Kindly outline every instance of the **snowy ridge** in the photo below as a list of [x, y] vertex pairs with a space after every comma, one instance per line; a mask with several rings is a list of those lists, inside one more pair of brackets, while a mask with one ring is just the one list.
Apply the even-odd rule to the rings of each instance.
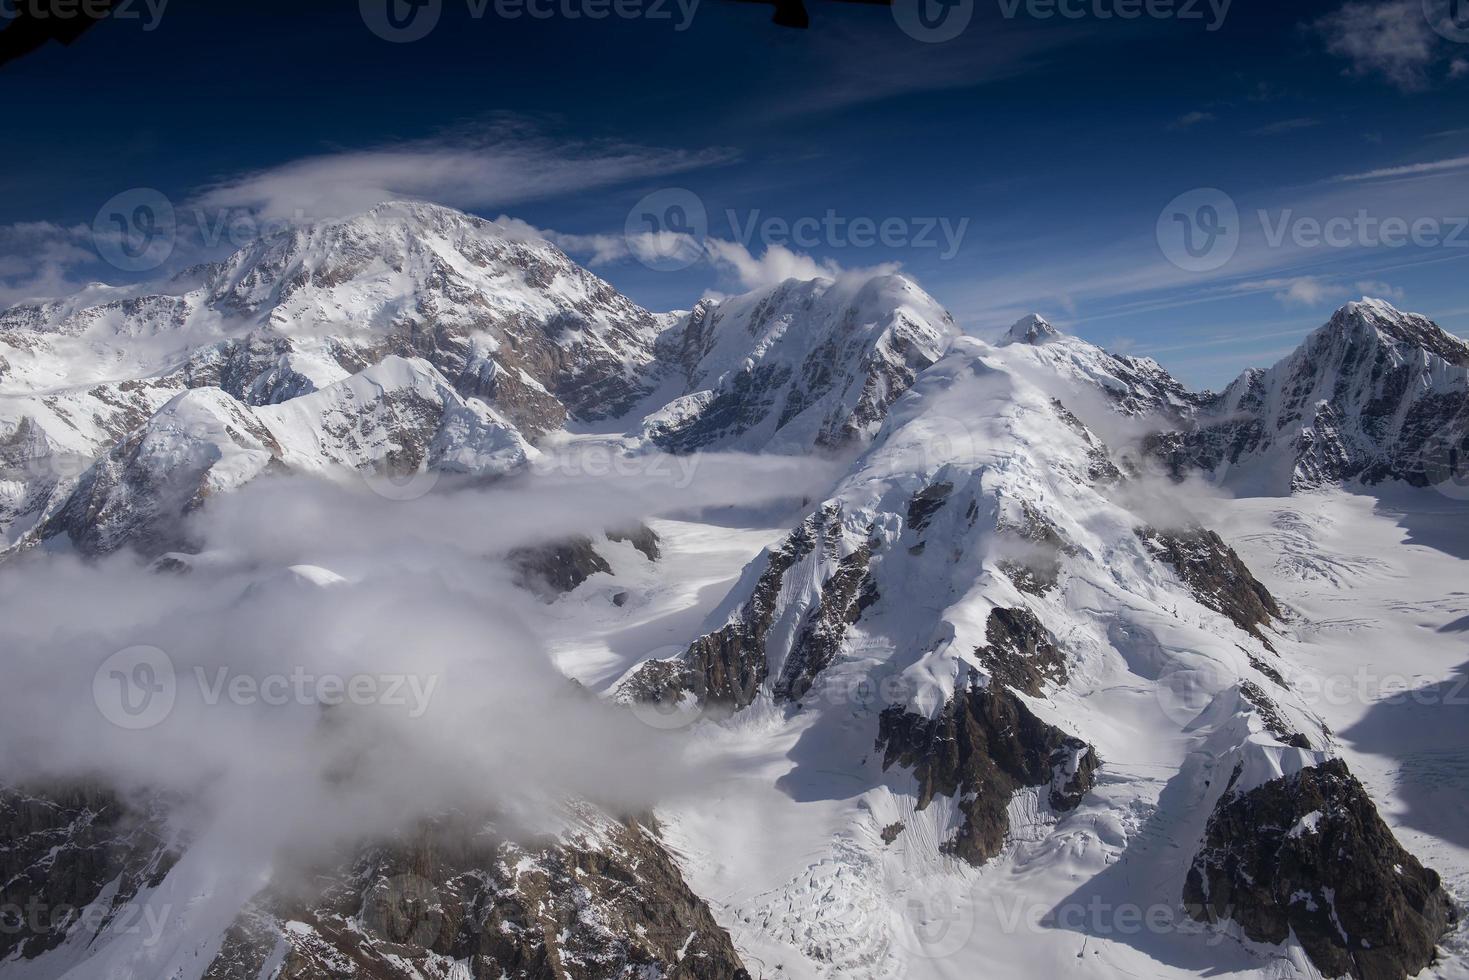
[[1382, 300], [1365, 299], [1343, 306], [1327, 324], [1310, 335], [1296, 351], [1270, 369], [1248, 371], [1200, 411], [1184, 430], [1158, 437], [1152, 449], [1179, 472], [1197, 467], [1239, 492], [1275, 494], [1337, 482], [1399, 480], [1420, 486], [1434, 484], [1452, 476], [1449, 456], [1469, 431], [1469, 344], [1449, 334], [1424, 317], [1400, 312]]
[[356, 375], [278, 406], [251, 408], [219, 388], [194, 388], [177, 396], [77, 478], [59, 483], [35, 528], [18, 542], [17, 548], [64, 535], [83, 551], [97, 555], [128, 544], [148, 555], [187, 549], [180, 520], [212, 495], [232, 490], [267, 472], [315, 474], [332, 478], [365, 479], [381, 493], [412, 492], [412, 481], [443, 472], [482, 476], [506, 474], [538, 455], [513, 426], [477, 399], [463, 399], [427, 361], [392, 356]]
[[[915, 968], [911, 920], [897, 897], [909, 893], [959, 896], [987, 889], [961, 866], [935, 864], [944, 850], [971, 847], [959, 803], [973, 824], [968, 798], [934, 796], [869, 748], [881, 717], [946, 718], [959, 698], [1011, 697], [1100, 756], [1102, 784], [1082, 795], [1073, 814], [1042, 802], [1042, 829], [1009, 826], [997, 861], [1008, 865], [1026, 851], [1032, 874], [1063, 859], [1063, 841], [1113, 860], [1126, 851], [1151, 894], [1183, 899], [1191, 856], [1219, 803], [1323, 765], [1338, 755], [1333, 737], [1277, 666], [1294, 641], [1278, 622], [1255, 636], [1213, 590], [1164, 563], [1138, 533], [1145, 528], [1172, 535], [1177, 514], [1156, 515], [1115, 471], [1097, 480], [1098, 440], [1058, 400], [1075, 389], [1064, 371], [1038, 386], [1037, 361], [1058, 344], [1072, 365], [1089, 352], [1064, 340], [994, 348], [963, 337], [895, 405], [873, 444], [841, 485], [785, 543], [760, 557], [687, 654], [637, 668], [623, 680], [622, 695], [667, 697], [670, 674], [716, 707], [741, 709], [727, 725], [740, 732], [792, 732], [795, 756], [818, 768], [845, 771], [857, 782], [832, 802], [840, 830], [826, 858], [769, 893], [757, 892], [726, 910], [737, 921], [751, 915], [777, 929], [809, 929], [799, 894], [842, 886], [853, 920], [819, 933], [792, 933], [785, 939], [809, 957], [811, 976], [882, 976]], [[998, 612], [1034, 615], [1063, 657], [1050, 679], [1024, 691], [994, 629]], [[1119, 801], [1160, 811], [1183, 854], [1140, 846], [1140, 828], [1100, 836], [1086, 827], [1108, 819]], [[811, 637], [835, 623], [836, 643], [804, 692], [789, 688], [791, 660], [811, 657]], [[878, 894], [852, 884], [885, 864], [886, 826], [910, 855], [911, 866]], [[855, 556], [874, 596], [827, 621], [822, 612], [850, 593]], [[1244, 956], [1305, 962], [1288, 944]], [[1166, 805], [1155, 780], [1158, 771], [1172, 773]], [[1030, 664], [1047, 668], [1041, 643], [1028, 651]], [[885, 691], [853, 703], [844, 691]], [[755, 687], [730, 695], [728, 677]], [[688, 847], [719, 853], [713, 838]], [[1130, 399], [1120, 399], [1109, 410], [1127, 412]]]
[[642, 421], [643, 434], [657, 445], [681, 453], [714, 446], [726, 449], [792, 451], [839, 447], [871, 436], [891, 402], [911, 384], [916, 374], [936, 360], [956, 333], [949, 315], [909, 279], [895, 275], [864, 279], [786, 281], [773, 287], [718, 301], [705, 301], [659, 338], [658, 353], [670, 373], [685, 386], [682, 394]]
[[[488, 479], [525, 468], [544, 434], [625, 451], [839, 453], [851, 466], [783, 533], [670, 520], [659, 561], [624, 536], [547, 608], [558, 667], [703, 754], [729, 781], [658, 809], [658, 828], [590, 813], [574, 827], [546, 808], [557, 837], [538, 849], [446, 824], [441, 848], [387, 840], [322, 871], [342, 905], [262, 892], [271, 855], [252, 855], [238, 882], [209, 877], [227, 840], [184, 852], [170, 872], [136, 891], [183, 911], [169, 942], [154, 954], [128, 936], [92, 955], [79, 932], [36, 961], [0, 963], [0, 976], [90, 975], [118, 963], [140, 980], [161, 963], [177, 977], [380, 976], [400, 980], [487, 975], [650, 976], [841, 978], [1079, 972], [1099, 975], [1408, 976], [1427, 966], [1451, 918], [1445, 891], [1376, 814], [1382, 774], [1351, 775], [1346, 746], [1297, 680], [1317, 640], [1376, 628], [1355, 620], [1315, 623], [1262, 585], [1381, 582], [1386, 556], [1324, 554], [1306, 518], [1283, 512], [1268, 551], [1277, 565], [1253, 569], [1210, 525], [1234, 511], [1144, 473], [1158, 457], [1181, 482], [1197, 470], [1241, 491], [1283, 493], [1346, 481], [1435, 483], [1436, 450], [1463, 438], [1469, 345], [1378, 300], [1350, 304], [1278, 366], [1245, 374], [1220, 396], [1189, 392], [1153, 360], [1111, 354], [1027, 316], [994, 345], [959, 335], [943, 308], [905, 276], [788, 282], [660, 317], [639, 308], [546, 243], [444, 208], [397, 202], [354, 218], [291, 230], [153, 289], [90, 288], [75, 298], [0, 312], [0, 525], [13, 549], [190, 553], [188, 516], [215, 496], [276, 473], [366, 482], [382, 495], [413, 495], [445, 473]], [[1068, 915], [1093, 906], [1161, 905], [1170, 927], [1136, 934]], [[350, 589], [353, 581], [319, 565], [262, 570], [248, 589]], [[418, 932], [423, 896], [396, 884], [407, 868], [430, 889], [452, 929]], [[1408, 637], [1469, 612], [1445, 597], [1433, 614], [1410, 608]], [[1360, 916], [1354, 895], [1377, 895], [1387, 932]], [[409, 932], [381, 944], [379, 914]], [[1280, 871], [1268, 849], [1289, 847], [1294, 863]]]

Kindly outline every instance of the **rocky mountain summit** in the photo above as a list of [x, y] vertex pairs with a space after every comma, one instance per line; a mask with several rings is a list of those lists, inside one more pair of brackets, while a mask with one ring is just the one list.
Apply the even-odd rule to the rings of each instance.
[[1288, 357], [1270, 369], [1247, 371], [1220, 394], [1204, 403], [1182, 429], [1154, 435], [1149, 448], [1177, 473], [1200, 469], [1231, 487], [1248, 492], [1286, 493], [1290, 490], [1350, 481], [1372, 484], [1394, 479], [1420, 487], [1442, 482], [1453, 472], [1452, 453], [1461, 452], [1469, 432], [1469, 345], [1420, 315], [1402, 313], [1383, 301], [1366, 299], [1345, 306]]

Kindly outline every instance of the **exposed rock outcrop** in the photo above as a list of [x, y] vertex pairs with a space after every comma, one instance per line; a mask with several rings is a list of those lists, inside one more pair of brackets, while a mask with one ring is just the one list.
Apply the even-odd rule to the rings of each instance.
[[563, 540], [542, 545], [519, 547], [508, 553], [507, 559], [515, 573], [517, 583], [550, 599], [575, 589], [594, 574], [612, 572], [611, 566], [596, 550], [590, 537], [578, 535]]
[[1139, 529], [1137, 533], [1154, 557], [1168, 565], [1184, 581], [1201, 604], [1226, 616], [1241, 629], [1261, 640], [1267, 648], [1273, 648], [1261, 628], [1281, 618], [1282, 612], [1269, 590], [1255, 578], [1235, 551], [1223, 542], [1216, 532], [1196, 526], [1185, 530], [1162, 530], [1150, 527]]
[[0, 922], [0, 962], [14, 956], [29, 960], [59, 945], [73, 929], [94, 933], [120, 913], [139, 892], [160, 882], [178, 857], [164, 828], [161, 808], [134, 805], [98, 784], [74, 784], [49, 790], [0, 788]]
[[1188, 914], [1201, 921], [1233, 920], [1252, 941], [1279, 944], [1294, 936], [1323, 975], [1392, 980], [1412, 976], [1433, 962], [1436, 945], [1456, 916], [1436, 874], [1403, 849], [1377, 813], [1365, 791], [1341, 760], [1333, 760], [1241, 793], [1226, 790], [1209, 821], [1203, 844], [1188, 874], [1184, 899]]
[[696, 640], [680, 658], [645, 663], [623, 686], [624, 697], [671, 708], [690, 694], [702, 705], [723, 710], [738, 710], [753, 702], [770, 673], [766, 653], [767, 635], [774, 620], [786, 571], [816, 550], [824, 526], [837, 517], [834, 509], [810, 516], [777, 547], [769, 552], [765, 567], [749, 597], [725, 626]]
[[848, 627], [856, 623], [866, 609], [879, 600], [880, 596], [870, 568], [873, 556], [873, 544], [868, 542], [838, 561], [836, 572], [822, 584], [816, 606], [808, 615], [792, 647], [774, 691], [776, 700], [798, 700], [809, 690], [816, 678], [837, 656]]
[[884, 751], [883, 769], [896, 765], [913, 770], [918, 783], [917, 809], [925, 809], [936, 795], [955, 797], [966, 821], [943, 849], [977, 866], [1000, 854], [1009, 830], [1008, 805], [1015, 792], [1028, 787], [1042, 787], [1051, 806], [1058, 811], [1074, 809], [1092, 786], [1099, 761], [1091, 746], [1038, 719], [1016, 695], [997, 687], [981, 688], [973, 677], [967, 689], [956, 694], [933, 719], [892, 706], [881, 715], [877, 747]]
[[991, 684], [1017, 689], [1033, 696], [1041, 695], [1046, 684], [1063, 685], [1067, 678], [1066, 660], [1051, 634], [1030, 610], [1022, 608], [997, 608], [991, 611], [986, 626], [987, 645], [976, 649], [976, 655], [991, 677]]
[[516, 844], [460, 818], [440, 820], [410, 838], [372, 847], [337, 866], [317, 869], [297, 886], [279, 885], [259, 896], [237, 920], [205, 976], [209, 980], [253, 980], [274, 956], [283, 980], [351, 977], [360, 980], [415, 980], [427, 976], [460, 976], [473, 980], [561, 978], [572, 980], [656, 976], [677, 980], [749, 980], [727, 933], [715, 922], [704, 902], [692, 893], [654, 832], [643, 824], [588, 814], [587, 825], [541, 844]]

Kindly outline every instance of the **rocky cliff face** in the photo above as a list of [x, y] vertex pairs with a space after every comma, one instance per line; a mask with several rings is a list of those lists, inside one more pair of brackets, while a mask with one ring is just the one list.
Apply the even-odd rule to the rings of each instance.
[[137, 920], [138, 912], [128, 906], [138, 896], [166, 876], [179, 854], [179, 844], [168, 831], [162, 801], [131, 803], [99, 783], [78, 783], [44, 788], [0, 788], [0, 934], [0, 962], [14, 958], [30, 960], [58, 947], [74, 932], [87, 936], [120, 919]]
[[1253, 941], [1278, 944], [1297, 939], [1322, 975], [1382, 980], [1415, 975], [1434, 961], [1436, 945], [1457, 916], [1436, 875], [1403, 849], [1378, 815], [1369, 797], [1341, 760], [1332, 760], [1243, 792], [1226, 791], [1208, 823], [1205, 839], [1188, 875], [1184, 899], [1190, 915], [1207, 922], [1233, 921]]
[[1281, 618], [1282, 613], [1273, 596], [1253, 575], [1232, 549], [1214, 532], [1198, 526], [1184, 530], [1165, 531], [1154, 528], [1143, 528], [1138, 531], [1139, 536], [1158, 559], [1172, 569], [1188, 585], [1199, 602], [1229, 618], [1239, 628], [1261, 640], [1267, 648], [1273, 649], [1262, 630]]
[[937, 360], [954, 334], [952, 320], [934, 301], [903, 276], [884, 276], [860, 282], [818, 280], [803, 282], [792, 280], [757, 292], [716, 302], [704, 301], [658, 340], [658, 354], [687, 392], [643, 421], [643, 430], [654, 444], [679, 454], [706, 448], [791, 451], [840, 448], [872, 436], [894, 400], [912, 385], [917, 373]]
[[1400, 480], [1420, 487], [1440, 482], [1452, 475], [1448, 453], [1462, 448], [1469, 433], [1469, 345], [1420, 315], [1402, 313], [1383, 301], [1365, 299], [1343, 307], [1291, 355], [1268, 370], [1248, 371], [1219, 395], [1202, 406], [1188, 426], [1154, 435], [1146, 447], [1175, 473], [1201, 469], [1233, 487], [1250, 492], [1282, 493], [1335, 482]]
[[896, 765], [912, 770], [918, 786], [917, 809], [924, 810], [938, 794], [955, 798], [964, 820], [954, 837], [942, 843], [945, 850], [977, 866], [1000, 854], [1010, 828], [1008, 807], [1015, 792], [1039, 786], [1052, 809], [1059, 811], [1073, 810], [1092, 787], [1099, 761], [1093, 747], [1039, 720], [1020, 699], [998, 687], [987, 689], [974, 684], [954, 698], [932, 719], [894, 707], [882, 714], [876, 746], [883, 751], [883, 769]]
[[436, 977], [598, 980], [609, 977], [658, 976], [681, 980], [749, 980], [726, 931], [716, 924], [704, 902], [692, 893], [654, 831], [634, 820], [616, 821], [583, 807], [579, 826], [560, 838], [532, 844], [514, 843], [458, 819], [437, 820], [406, 839], [366, 848], [341, 865], [316, 869], [308, 886], [280, 885], [259, 896], [240, 914], [204, 976], [207, 980], [252, 980], [266, 972], [278, 978], [370, 978], [374, 980], [425, 980]]

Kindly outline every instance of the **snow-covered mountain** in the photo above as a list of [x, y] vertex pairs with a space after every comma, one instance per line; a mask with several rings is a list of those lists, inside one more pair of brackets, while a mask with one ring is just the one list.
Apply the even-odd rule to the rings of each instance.
[[658, 354], [680, 395], [643, 420], [644, 433], [656, 446], [683, 453], [707, 448], [788, 451], [841, 448], [875, 433], [890, 404], [912, 384], [918, 372], [936, 361], [956, 333], [949, 315], [909, 279], [893, 275], [867, 279], [787, 281], [770, 288], [719, 301], [703, 301], [659, 338]]
[[1469, 433], [1469, 343], [1448, 333], [1423, 316], [1400, 312], [1381, 300], [1366, 299], [1346, 305], [1289, 356], [1268, 370], [1248, 370], [1222, 393], [1204, 404], [1183, 430], [1157, 436], [1150, 447], [1176, 470], [1202, 469], [1233, 488], [1247, 492], [1286, 493], [1291, 490], [1354, 480], [1371, 485], [1392, 479], [1420, 486], [1440, 483], [1450, 476], [1453, 463], [1441, 457], [1458, 450]]
[[390, 355], [371, 367], [321, 389], [278, 404], [253, 408], [218, 387], [191, 388], [171, 400], [140, 428], [127, 435], [74, 481], [62, 484], [24, 543], [66, 535], [84, 554], [106, 553], [125, 544], [149, 555], [188, 548], [179, 519], [201, 506], [212, 495], [232, 490], [263, 474], [357, 475], [382, 494], [412, 493], [414, 480], [430, 482], [440, 473], [494, 477], [517, 470], [537, 454], [514, 426], [478, 399], [464, 399], [427, 360]]
[[[0, 312], [0, 576], [23, 574], [62, 552], [198, 553], [151, 566], [181, 570], [209, 596], [287, 594], [295, 612], [364, 587], [365, 572], [215, 555], [188, 518], [266, 476], [416, 497], [444, 474], [536, 494], [533, 462], [570, 442], [637, 459], [725, 450], [837, 459], [846, 470], [780, 528], [730, 526], [753, 508], [703, 515], [679, 502], [603, 529], [538, 528], [544, 545], [491, 554], [472, 533], [432, 586], [449, 594], [498, 577], [537, 589], [522, 615], [549, 637], [579, 699], [648, 722], [722, 778], [637, 813], [575, 799], [548, 805], [534, 840], [504, 828], [495, 807], [451, 807], [329, 852], [279, 860], [305, 874], [221, 873], [228, 840], [179, 832], [193, 799], [123, 795], [100, 773], [0, 789], [0, 912], [36, 898], [91, 914], [0, 929], [0, 978], [576, 977], [805, 978], [1034, 974], [1405, 977], [1464, 963], [1454, 907], [1469, 898], [1469, 860], [1451, 847], [1433, 849], [1390, 807], [1301, 671], [1320, 644], [1347, 644], [1279, 593], [1280, 568], [1261, 566], [1222, 524], [1239, 512], [1203, 492], [1196, 473], [1242, 493], [1437, 483], [1469, 429], [1469, 344], [1376, 300], [1350, 304], [1278, 366], [1245, 374], [1221, 395], [1191, 392], [1151, 359], [1109, 353], [1029, 316], [992, 345], [960, 334], [939, 304], [903, 275], [791, 281], [669, 315], [646, 312], [546, 243], [441, 207], [394, 202], [354, 218], [297, 228], [152, 288], [92, 287], [72, 298]], [[1412, 604], [1413, 628], [1453, 633], [1458, 592]], [[1354, 559], [1292, 555], [1291, 583], [1339, 580]], [[373, 763], [351, 746], [317, 776], [334, 789]], [[157, 907], [171, 910], [161, 946], [118, 924]], [[433, 620], [392, 646], [426, 656], [444, 624]], [[301, 744], [330, 743], [343, 715], [323, 710]], [[348, 625], [311, 646], [366, 644]], [[1161, 915], [1161, 925], [1128, 930], [1126, 909]], [[517, 521], [491, 509], [475, 521]]]
[[[1428, 964], [1454, 913], [1437, 877], [1402, 850], [1344, 764], [1329, 730], [1281, 674], [1290, 631], [1275, 600], [1216, 533], [1139, 502], [1095, 435], [1059, 399], [1077, 393], [1069, 371], [1037, 372], [1059, 361], [1116, 393], [1117, 370], [1096, 379], [1097, 357], [1081, 342], [1048, 335], [994, 348], [964, 337], [895, 406], [871, 448], [830, 498], [753, 566], [684, 654], [634, 667], [618, 689], [621, 697], [672, 717], [754, 712], [761, 726], [797, 729], [814, 766], [843, 764], [852, 777], [841, 858], [853, 889], [877, 867], [901, 887], [864, 895], [873, 917], [848, 934], [814, 928], [796, 944], [813, 962], [830, 961], [841, 975], [898, 976], [913, 968], [910, 950], [882, 924], [946, 854], [981, 869], [1017, 840], [1052, 839], [1058, 845], [1027, 856], [1027, 871], [1098, 875], [1127, 859], [1135, 888], [1180, 901], [1188, 916], [1263, 943], [1296, 944], [1323, 975], [1410, 976]], [[1123, 847], [1142, 825], [1109, 842], [1098, 823], [1134, 806], [1149, 811], [1189, 853]], [[769, 884], [792, 906], [812, 882], [798, 874]], [[990, 900], [1002, 901], [1004, 882], [984, 874], [963, 880]], [[1145, 385], [1108, 409], [1126, 413], [1156, 394]], [[911, 868], [895, 867], [897, 846], [930, 851]], [[1157, 795], [1159, 771], [1167, 773], [1167, 803]], [[991, 949], [970, 949], [976, 971]], [[847, 691], [868, 690], [855, 706]]]

